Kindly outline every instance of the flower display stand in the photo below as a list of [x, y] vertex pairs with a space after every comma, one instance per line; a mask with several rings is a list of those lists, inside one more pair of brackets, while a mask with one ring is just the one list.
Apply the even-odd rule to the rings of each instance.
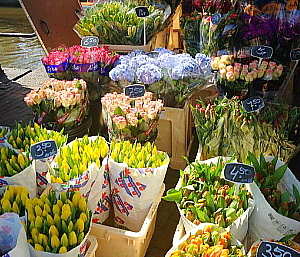
[[192, 115], [190, 110], [189, 105], [193, 105], [194, 106], [199, 98], [204, 99], [211, 98], [216, 96], [216, 90], [213, 85], [209, 85], [201, 89], [194, 92], [183, 108], [178, 108], [164, 107], [164, 111], [161, 116], [158, 122], [158, 134], [157, 138], [155, 142], [159, 150], [167, 152], [170, 158], [170, 162], [169, 166], [173, 169], [184, 169], [186, 166], [186, 162], [183, 157], [184, 156], [189, 157], [190, 151], [194, 138], [192, 134], [192, 128], [194, 125]]

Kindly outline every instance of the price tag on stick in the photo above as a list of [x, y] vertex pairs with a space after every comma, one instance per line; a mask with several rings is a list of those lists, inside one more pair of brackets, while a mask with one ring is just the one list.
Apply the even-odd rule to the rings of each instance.
[[251, 97], [243, 101], [242, 100], [242, 104], [244, 108], [247, 112], [256, 112], [263, 108], [265, 106], [264, 101], [261, 97], [257, 96], [253, 97]]
[[93, 47], [98, 46], [99, 42], [99, 38], [95, 36], [86, 36], [88, 37], [83, 37], [81, 40], [81, 46], [88, 47]]
[[137, 17], [143, 18], [144, 26], [144, 44], [145, 46], [147, 42], [146, 41], [146, 19], [149, 15], [150, 14], [148, 8], [145, 6], [139, 6], [141, 7], [136, 7], [135, 10]]
[[260, 45], [252, 46], [252, 47], [250, 52], [251, 56], [259, 58], [259, 63], [258, 65], [259, 67], [263, 59], [271, 58], [273, 54], [273, 48], [268, 46]]
[[258, 248], [256, 255], [256, 257], [300, 257], [300, 253], [293, 249], [287, 246], [273, 242], [272, 242], [265, 241], [261, 242]]
[[56, 154], [57, 154], [57, 146], [55, 141], [53, 140], [45, 140], [47, 141], [42, 141], [31, 146], [30, 148], [30, 152], [33, 159], [46, 159]]
[[236, 183], [253, 183], [255, 172], [255, 170], [253, 166], [248, 165], [241, 163], [227, 163], [224, 168], [223, 173], [224, 171], [224, 178], [229, 181]]
[[124, 91], [125, 95], [129, 96], [131, 98], [135, 98], [144, 96], [145, 92], [145, 86], [137, 84], [133, 84], [135, 85], [130, 85], [125, 87]]

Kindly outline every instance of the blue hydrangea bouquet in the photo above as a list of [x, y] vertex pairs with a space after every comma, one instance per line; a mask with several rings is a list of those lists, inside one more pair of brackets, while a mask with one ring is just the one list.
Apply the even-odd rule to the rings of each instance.
[[169, 50], [162, 48], [158, 48], [151, 52], [147, 53], [141, 50], [137, 50], [125, 55], [120, 56], [116, 66], [110, 71], [109, 76], [112, 80], [123, 86], [135, 83], [139, 83], [145, 85], [146, 89], [154, 93], [154, 97], [163, 100], [164, 106], [171, 107], [183, 107], [187, 99], [191, 96], [195, 89], [206, 85], [212, 75], [210, 63], [211, 59], [203, 54], [197, 54], [194, 59], [191, 55], [186, 53], [182, 54], [176, 54]]

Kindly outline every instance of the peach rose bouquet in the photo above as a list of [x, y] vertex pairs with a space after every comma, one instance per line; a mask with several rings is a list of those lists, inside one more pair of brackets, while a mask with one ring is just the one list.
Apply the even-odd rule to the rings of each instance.
[[88, 113], [89, 105], [87, 87], [86, 82], [81, 79], [75, 79], [71, 81], [61, 80], [51, 78], [44, 82], [41, 88], [29, 92], [24, 98], [24, 100], [28, 106], [32, 109], [35, 115], [36, 122], [40, 124], [42, 123], [54, 129], [60, 129], [67, 126], [69, 128], [79, 124], [84, 120]]
[[106, 125], [107, 123], [110, 140], [115, 139], [120, 139], [129, 140], [132, 142], [139, 142], [154, 141], [157, 135], [157, 124], [163, 105], [161, 98], [156, 101], [152, 100], [153, 93], [147, 91], [143, 97], [135, 98], [130, 98], [123, 93], [119, 94], [115, 92], [104, 95], [101, 100], [103, 108], [103, 115]]

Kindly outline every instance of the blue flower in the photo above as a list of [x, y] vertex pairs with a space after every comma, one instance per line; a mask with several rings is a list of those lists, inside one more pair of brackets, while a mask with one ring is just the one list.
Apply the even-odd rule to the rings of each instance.
[[174, 67], [176, 60], [176, 56], [178, 55], [169, 54], [171, 53], [165, 53], [167, 54], [163, 54], [158, 57], [157, 62], [159, 67], [168, 69], [172, 69]]
[[206, 55], [201, 53], [197, 53], [195, 57], [196, 62], [198, 63], [200, 67], [202, 72], [204, 75], [208, 75], [212, 72], [211, 65], [211, 58], [207, 56]]
[[197, 77], [202, 74], [201, 71], [201, 69], [198, 63], [192, 58], [187, 59], [183, 58], [182, 57], [182, 62], [175, 66], [171, 71], [171, 75], [172, 79], [178, 80], [184, 78], [193, 78]]
[[163, 75], [160, 67], [157, 66], [153, 64], [145, 64], [138, 68], [136, 72], [136, 75], [139, 81], [144, 84], [149, 85], [154, 83], [162, 79]]
[[160, 56], [162, 54], [167, 54], [165, 53], [172, 54], [174, 55], [175, 53], [172, 51], [171, 50], [160, 47], [157, 48], [153, 50], [156, 52], [159, 52]]
[[127, 81], [134, 82], [135, 78], [134, 79], [134, 74], [128, 65], [124, 64], [119, 64], [109, 72], [109, 77], [114, 81], [126, 80]]
[[130, 60], [130, 63], [129, 64], [132, 69], [135, 70], [142, 66], [143, 65], [152, 63], [153, 58], [151, 58], [146, 55], [138, 55], [134, 57], [133, 56]]

